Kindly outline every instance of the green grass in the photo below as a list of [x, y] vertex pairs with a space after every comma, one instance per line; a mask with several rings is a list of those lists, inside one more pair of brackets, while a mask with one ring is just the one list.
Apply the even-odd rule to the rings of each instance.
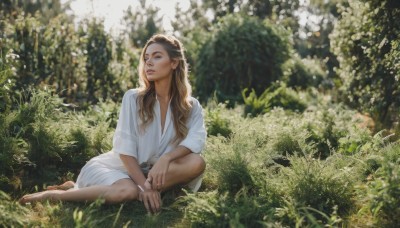
[[[206, 122], [210, 132], [204, 154], [207, 165], [203, 183], [199, 193], [186, 195], [175, 199], [170, 192], [165, 195], [162, 213], [155, 215], [148, 214], [140, 202], [111, 205], [104, 204], [100, 201], [92, 203], [44, 202], [23, 206], [15, 202], [23, 194], [41, 189], [48, 185], [76, 178], [80, 168], [91, 157], [109, 150], [115, 125], [116, 104], [104, 102], [96, 109], [77, 113], [59, 109], [58, 100], [39, 94], [32, 107], [23, 102], [21, 111], [11, 111], [1, 115], [2, 132], [0, 137], [3, 147], [10, 151], [1, 151], [0, 160], [4, 173], [0, 178], [1, 189], [6, 192], [0, 195], [0, 225], [6, 226], [69, 227], [189, 227], [302, 227], [347, 226], [367, 227], [380, 226], [392, 227], [398, 222], [399, 214], [397, 205], [400, 197], [399, 170], [400, 155], [398, 142], [389, 143], [382, 131], [374, 135], [367, 129], [358, 127], [359, 122], [355, 117], [356, 112], [345, 107], [307, 98], [308, 108], [302, 113], [287, 111], [281, 108], [275, 108], [262, 115], [251, 117], [243, 117], [243, 106], [238, 106], [234, 109], [211, 103], [206, 108]], [[52, 116], [44, 116], [46, 102], [56, 110], [48, 111]], [[23, 119], [32, 109], [37, 111], [34, 117]]]

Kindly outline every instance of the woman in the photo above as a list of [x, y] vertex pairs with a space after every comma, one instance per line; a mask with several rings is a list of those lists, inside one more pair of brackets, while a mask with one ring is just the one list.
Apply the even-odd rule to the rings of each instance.
[[188, 68], [181, 43], [175, 37], [163, 35], [154, 35], [146, 44], [141, 55], [139, 68], [140, 88], [127, 91], [123, 98], [117, 126], [113, 140], [113, 149], [109, 152], [98, 156], [90, 160], [82, 169], [75, 184], [72, 180], [61, 185], [47, 188], [51, 190], [26, 195], [19, 200], [23, 203], [43, 200], [82, 201], [93, 201], [99, 198], [104, 198], [107, 203], [116, 203], [134, 200], [139, 200], [143, 202], [147, 210], [151, 212], [159, 212], [161, 205], [160, 193], [178, 184], [187, 184], [193, 191], [197, 191], [201, 183], [201, 175], [205, 168], [205, 163], [200, 154], [204, 146], [206, 136], [201, 105], [198, 101], [190, 96], [191, 88], [188, 79]]

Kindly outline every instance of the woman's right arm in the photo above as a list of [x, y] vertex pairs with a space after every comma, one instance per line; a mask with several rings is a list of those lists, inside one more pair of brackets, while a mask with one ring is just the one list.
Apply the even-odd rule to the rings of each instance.
[[138, 185], [139, 191], [139, 200], [143, 202], [147, 210], [147, 211], [155, 213], [159, 211], [161, 207], [161, 197], [159, 192], [155, 190], [151, 189], [150, 183], [146, 183], [146, 179], [135, 157], [127, 155], [120, 154], [120, 158], [124, 165], [129, 175], [134, 182]]
[[136, 131], [137, 127], [136, 96], [137, 90], [129, 90], [124, 95], [117, 125], [113, 139], [113, 151], [118, 154], [132, 180], [139, 186], [139, 198], [144, 204], [146, 208], [149, 212], [157, 212], [161, 206], [161, 198], [158, 191], [152, 190], [150, 184], [145, 182], [146, 178], [141, 170], [137, 159], [138, 155], [137, 146], [137, 133]]

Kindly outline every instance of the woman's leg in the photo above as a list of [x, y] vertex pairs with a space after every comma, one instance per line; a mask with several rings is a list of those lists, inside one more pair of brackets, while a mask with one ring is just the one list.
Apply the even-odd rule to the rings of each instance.
[[45, 189], [50, 190], [68, 190], [74, 188], [74, 184], [76, 184], [72, 181], [68, 181], [64, 182], [64, 183], [60, 185], [55, 185], [49, 186]]
[[163, 190], [167, 190], [172, 187], [179, 184], [184, 184], [189, 182], [203, 173], [205, 169], [206, 165], [204, 159], [198, 154], [192, 153], [180, 158], [175, 160], [170, 163], [166, 176], [165, 185]]
[[62, 190], [50, 190], [26, 195], [21, 198], [19, 202], [23, 204], [30, 202], [48, 200], [73, 201], [94, 201], [100, 198], [105, 199], [106, 203], [117, 203], [134, 200], [138, 199], [138, 189], [132, 180], [128, 179], [122, 179], [117, 181], [113, 184], [109, 186], [93, 186], [77, 189], [70, 189], [66, 191]]

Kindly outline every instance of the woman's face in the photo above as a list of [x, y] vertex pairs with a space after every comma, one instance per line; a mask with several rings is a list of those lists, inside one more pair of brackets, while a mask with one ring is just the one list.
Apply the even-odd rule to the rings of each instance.
[[145, 66], [145, 73], [149, 81], [159, 81], [168, 78], [172, 76], [173, 69], [176, 68], [176, 61], [172, 61], [168, 55], [167, 51], [165, 49], [161, 44], [153, 43], [147, 47], [144, 58]]

